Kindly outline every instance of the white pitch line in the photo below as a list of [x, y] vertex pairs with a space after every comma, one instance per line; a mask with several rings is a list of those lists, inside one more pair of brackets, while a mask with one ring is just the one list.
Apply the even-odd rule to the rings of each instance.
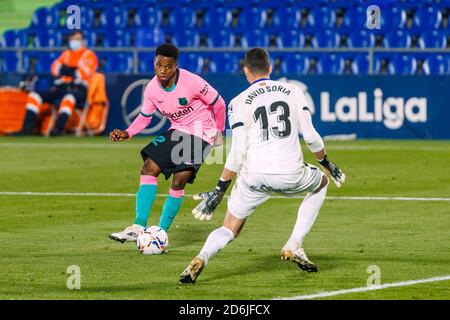
[[[85, 192], [87, 193], [79, 192], [0, 192], [0, 195], [34, 196], [71, 196], [94, 197], [135, 197], [135, 193], [107, 193]], [[340, 197], [336, 196], [328, 196], [327, 199], [332, 200], [344, 200], [367, 201], [439, 201], [450, 202], [450, 198], [430, 198], [418, 197], [420, 198], [412, 197], [380, 197], [358, 196], [351, 196], [353, 197], [345, 196]], [[295, 196], [289, 197], [283, 196], [275, 195], [270, 198], [281, 199], [301, 199], [305, 196]], [[168, 194], [157, 194], [157, 197], [164, 197], [168, 196]], [[191, 197], [195, 194], [186, 194], [187, 197]], [[229, 197], [228, 195], [225, 197]]]
[[306, 300], [311, 299], [328, 297], [346, 294], [363, 292], [379, 290], [395, 287], [401, 287], [408, 286], [425, 283], [429, 283], [442, 281], [446, 281], [450, 280], [450, 275], [445, 276], [436, 277], [425, 279], [413, 280], [377, 285], [348, 289], [339, 290], [326, 292], [320, 292], [316, 294], [306, 295], [302, 295], [291, 297], [274, 298], [273, 300]]

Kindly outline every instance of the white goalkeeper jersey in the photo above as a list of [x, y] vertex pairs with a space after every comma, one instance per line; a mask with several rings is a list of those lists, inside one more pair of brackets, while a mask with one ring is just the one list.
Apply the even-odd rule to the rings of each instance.
[[265, 79], [260, 79], [251, 84], [249, 88], [241, 93], [230, 102], [228, 108], [229, 125], [233, 130], [232, 148], [227, 160], [225, 167], [235, 172], [240, 172], [270, 174], [290, 174], [301, 173], [303, 166], [303, 156], [299, 141], [299, 134], [302, 134], [304, 139], [308, 146], [313, 152], [320, 151], [323, 147], [323, 141], [312, 125], [311, 114], [302, 91], [297, 86], [282, 82]]

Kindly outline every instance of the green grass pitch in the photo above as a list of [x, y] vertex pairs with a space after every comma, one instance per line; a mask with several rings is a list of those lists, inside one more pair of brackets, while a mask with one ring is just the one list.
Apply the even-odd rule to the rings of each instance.
[[[169, 253], [159, 256], [143, 256], [132, 243], [119, 244], [110, 240], [108, 234], [122, 229], [134, 220], [134, 195], [138, 186], [141, 163], [139, 151], [150, 139], [138, 138], [119, 144], [112, 144], [104, 137], [80, 139], [62, 137], [54, 139], [36, 138], [0, 138], [0, 299], [270, 299], [278, 297], [289, 297], [367, 286], [368, 266], [377, 265], [381, 271], [381, 284], [450, 275], [450, 201], [353, 200], [327, 199], [304, 245], [310, 258], [320, 266], [317, 274], [303, 273], [295, 264], [279, 260], [280, 249], [290, 235], [301, 199], [270, 199], [250, 217], [240, 237], [212, 260], [194, 286], [178, 286], [178, 276], [202, 246], [209, 232], [221, 225], [226, 207], [226, 201], [219, 207], [212, 221], [200, 223], [193, 218], [191, 212], [195, 202], [187, 196], [169, 234], [170, 242]], [[329, 187], [328, 197], [419, 197], [450, 198], [450, 143], [446, 141], [384, 141], [360, 140], [351, 142], [331, 142], [327, 144], [330, 158], [338, 164], [347, 175], [348, 181], [343, 188]], [[380, 290], [331, 296], [326, 299], [450, 299], [450, 280]], [[223, 166], [216, 164], [203, 166], [194, 185], [189, 185], [185, 192], [190, 194], [213, 188]], [[124, 196], [101, 196], [9, 195], [4, 192], [118, 193]], [[81, 274], [81, 290], [69, 290], [66, 285], [69, 274], [65, 273], [70, 265], [80, 266]], [[149, 224], [157, 224], [165, 197], [159, 197], [155, 202]], [[169, 183], [160, 177], [158, 191], [167, 194]], [[310, 153], [304, 149], [306, 160], [314, 164]]]

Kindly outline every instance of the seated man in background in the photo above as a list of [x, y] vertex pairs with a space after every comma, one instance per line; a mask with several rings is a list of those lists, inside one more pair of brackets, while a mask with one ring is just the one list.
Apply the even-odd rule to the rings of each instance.
[[95, 73], [98, 66], [98, 60], [96, 54], [85, 47], [83, 32], [76, 30], [69, 36], [69, 49], [65, 50], [51, 65], [51, 73], [55, 78], [53, 87], [46, 91], [33, 91], [28, 94], [26, 105], [26, 113], [22, 129], [19, 133], [25, 135], [33, 134], [39, 113], [48, 112], [46, 103], [54, 104], [60, 101], [56, 120], [53, 127], [50, 132], [51, 136], [61, 135], [67, 122], [75, 108], [84, 108], [86, 101], [89, 81], [92, 75]]

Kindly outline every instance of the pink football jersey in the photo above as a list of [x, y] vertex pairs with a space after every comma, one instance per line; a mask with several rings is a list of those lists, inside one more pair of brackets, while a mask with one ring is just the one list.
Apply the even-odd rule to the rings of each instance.
[[[143, 105], [141, 109], [141, 115], [147, 118], [148, 124], [155, 111], [158, 110], [171, 121], [171, 125], [170, 129], [175, 129], [201, 138], [210, 144], [214, 142], [217, 131], [223, 131], [225, 128], [225, 103], [216, 90], [203, 79], [199, 76], [183, 69], [179, 69], [179, 75], [177, 83], [170, 89], [163, 88], [156, 75], [148, 84], [144, 92]], [[127, 130], [131, 136], [143, 130], [133, 130], [132, 125]]]

